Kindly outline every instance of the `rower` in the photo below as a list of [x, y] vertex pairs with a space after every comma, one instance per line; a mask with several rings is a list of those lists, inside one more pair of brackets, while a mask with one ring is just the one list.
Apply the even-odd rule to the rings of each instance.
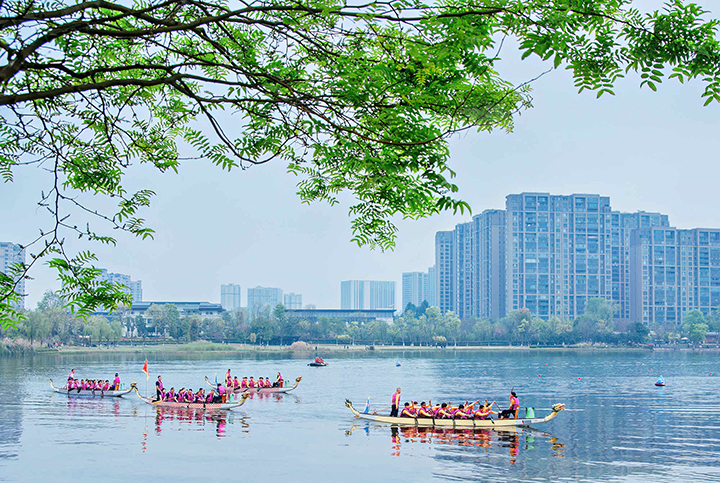
[[226, 386], [231, 386], [232, 384], [232, 380], [231, 371], [232, 370], [228, 369], [226, 374], [225, 379]]
[[478, 419], [487, 419], [493, 414], [498, 414], [492, 410], [492, 404], [495, 404], [495, 401], [489, 405], [486, 399], [483, 405], [478, 408], [475, 412], [473, 416]]
[[253, 388], [257, 385], [256, 384], [253, 377], [254, 376], [250, 376], [247, 387], [252, 388]]
[[410, 403], [406, 402], [403, 409], [400, 414], [400, 417], [415, 417], [415, 415], [412, 410]]
[[116, 373], [115, 376], [113, 383], [112, 390], [116, 390], [114, 391], [120, 390], [120, 379], [118, 373]]
[[239, 387], [240, 383], [237, 377], [238, 376], [234, 376], [232, 383], [232, 387], [235, 389], [237, 389]]
[[420, 405], [420, 407], [417, 412], [417, 417], [433, 417], [433, 414], [430, 412], [426, 402], [422, 401]]
[[240, 381], [240, 388], [243, 389], [247, 388], [248, 387], [248, 383], [247, 376], [245, 376], [242, 379], [241, 383]]
[[220, 383], [218, 383], [217, 386], [217, 392], [223, 402], [225, 402], [226, 392], [226, 390], [224, 386]]
[[449, 408], [447, 403], [442, 403], [440, 407], [437, 411], [435, 415], [436, 418], [443, 419], [452, 419], [452, 417], [451, 408]]

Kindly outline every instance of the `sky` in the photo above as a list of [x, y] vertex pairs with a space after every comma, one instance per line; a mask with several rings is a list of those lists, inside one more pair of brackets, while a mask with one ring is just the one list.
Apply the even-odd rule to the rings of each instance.
[[[471, 215], [445, 213], [417, 221], [396, 220], [399, 229], [395, 251], [383, 252], [354, 245], [347, 210], [353, 199], [343, 194], [340, 205], [303, 205], [295, 194], [298, 178], [286, 172], [282, 161], [228, 173], [206, 161], [191, 161], [182, 165], [178, 173], [159, 173], [146, 166], [131, 167], [126, 180], [127, 190], [150, 188], [157, 193], [150, 207], [140, 214], [156, 232], [155, 239], [142, 241], [124, 233], [111, 233], [119, 239], [116, 248], [87, 243], [68, 236], [66, 243], [71, 250], [93, 250], [100, 259], [95, 265], [142, 281], [145, 301], [220, 301], [220, 284], [241, 284], [243, 306], [247, 301], [247, 288], [260, 285], [302, 294], [304, 303], [323, 308], [340, 308], [340, 281], [353, 279], [397, 281], [396, 308], [401, 308], [401, 272], [425, 270], [434, 263], [434, 238], [437, 231], [452, 230], [456, 224], [471, 220]], [[718, 205], [720, 122], [720, 105], [703, 106], [701, 82], [682, 84], [667, 79], [656, 92], [640, 87], [639, 76], [631, 73], [617, 84], [614, 95], [597, 98], [594, 92], [577, 93], [569, 73], [555, 69], [533, 83], [533, 108], [517, 116], [514, 132], [468, 133], [452, 138], [450, 167], [457, 172], [458, 197], [470, 203], [474, 215], [486, 209], [504, 209], [507, 194], [532, 191], [556, 194], [591, 193], [609, 196], [613, 210], [660, 212], [669, 215], [671, 225], [679, 228], [720, 227]], [[37, 203], [49, 180], [47, 174], [34, 166], [16, 170], [14, 183], [0, 185], [0, 241], [26, 243], [51, 221]], [[519, 53], [506, 44], [499, 73], [517, 84], [550, 69], [550, 64], [530, 59], [521, 62]], [[35, 267], [26, 286], [26, 308], [34, 308], [46, 290], [60, 288], [55, 273], [44, 266]], [[100, 224], [93, 225], [99, 231], [108, 230]]]

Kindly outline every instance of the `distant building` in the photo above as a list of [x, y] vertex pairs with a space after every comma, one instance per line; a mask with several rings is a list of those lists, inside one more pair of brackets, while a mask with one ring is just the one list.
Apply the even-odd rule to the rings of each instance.
[[131, 316], [145, 316], [145, 313], [150, 306], [155, 305], [163, 306], [166, 305], [174, 305], [178, 310], [181, 317], [191, 315], [198, 315], [204, 318], [210, 318], [219, 317], [224, 310], [220, 304], [204, 302], [178, 302], [156, 301], [147, 301], [133, 304], [128, 313]]
[[341, 309], [395, 309], [395, 297], [396, 283], [393, 281], [372, 281], [350, 280], [341, 282]]
[[221, 304], [222, 308], [228, 311], [235, 310], [241, 308], [241, 286], [236, 284], [222, 284], [221, 287]]
[[302, 309], [302, 294], [296, 294], [291, 292], [283, 295], [283, 304], [286, 309]]
[[425, 299], [430, 306], [437, 306], [436, 299], [436, 275], [435, 266], [433, 266], [428, 268], [427, 277]]
[[472, 298], [471, 307], [473, 316], [482, 319], [498, 320], [506, 315], [506, 210], [486, 210], [480, 214], [473, 217], [473, 250], [474, 258], [472, 268]]
[[260, 308], [267, 305], [271, 307], [274, 307], [279, 304], [283, 304], [283, 291], [279, 288], [265, 287], [257, 286], [256, 288], [247, 288], [247, 308], [253, 313]]
[[609, 197], [592, 194], [552, 195], [548, 193], [525, 192], [506, 196], [505, 210], [487, 210], [473, 217], [471, 222], [458, 224], [453, 231], [437, 232], [435, 238], [435, 304], [444, 311], [453, 310], [460, 318], [500, 319], [512, 310], [528, 309], [534, 317], [573, 319], [584, 313], [588, 300], [598, 297], [614, 304], [616, 321], [681, 324], [683, 315], [694, 308], [707, 314], [720, 304], [720, 229], [679, 229], [671, 227], [667, 215], [642, 211], [627, 213], [612, 210]]
[[633, 230], [630, 245], [630, 285], [631, 319], [645, 324], [660, 323], [668, 323], [681, 324], [684, 314], [697, 308], [706, 315], [720, 305], [720, 229], [680, 229], [668, 227], [652, 227]]
[[343, 309], [287, 309], [286, 314], [288, 317], [299, 321], [305, 320], [314, 324], [321, 317], [341, 319], [347, 322], [356, 321], [362, 323], [368, 322], [374, 320], [382, 320], [388, 322], [392, 322], [395, 310], [393, 309], [357, 309], [353, 310]]
[[455, 258], [454, 239], [453, 231], [442, 231], [436, 233], [435, 244], [435, 306], [439, 307], [443, 312], [450, 310], [455, 310], [456, 290], [455, 269], [454, 256]]
[[403, 312], [409, 303], [418, 306], [427, 301], [428, 287], [428, 274], [423, 272], [402, 272], [402, 305], [401, 309]]
[[[12, 265], [19, 263], [24, 264], [26, 259], [25, 257], [26, 253], [24, 248], [10, 242], [0, 242], [0, 272], [7, 274]], [[25, 295], [25, 280], [21, 279], [17, 286], [16, 292], [21, 295]], [[24, 300], [22, 297], [19, 302], [11, 304], [17, 309], [24, 309]]]
[[118, 273], [112, 273], [105, 269], [101, 269], [101, 273], [96, 279], [100, 281], [108, 281], [114, 283], [119, 283], [126, 287], [125, 293], [129, 293], [132, 297], [132, 303], [141, 302], [143, 297], [142, 286], [142, 281], [133, 281], [129, 275]]

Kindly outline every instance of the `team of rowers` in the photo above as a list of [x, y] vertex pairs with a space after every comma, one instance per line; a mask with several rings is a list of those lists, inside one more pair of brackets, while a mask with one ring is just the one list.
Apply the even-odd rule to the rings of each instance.
[[520, 405], [516, 393], [511, 390], [510, 397], [510, 406], [508, 409], [498, 412], [493, 411], [492, 406], [497, 405], [496, 400], [489, 404], [487, 399], [481, 404], [479, 399], [474, 402], [465, 401], [465, 403], [454, 406], [450, 403], [444, 403], [433, 405], [432, 401], [426, 402], [424, 401], [419, 404], [415, 401], [404, 403], [404, 407], [399, 411], [400, 397], [400, 388], [398, 388], [392, 397], [391, 416], [418, 418], [451, 419], [491, 419], [493, 415], [497, 415], [501, 419], [517, 418]]
[[262, 388], [283, 387], [284, 380], [280, 372], [278, 372], [275, 382], [270, 381], [269, 377], [259, 377], [256, 381], [252, 376], [248, 377], [244, 377], [239, 381], [237, 376], [232, 377], [230, 368], [228, 370], [225, 376], [225, 384], [227, 388], [231, 388], [234, 390], [240, 389], [241, 390], [256, 388]]
[[492, 403], [488, 404], [487, 400], [481, 405], [479, 400], [472, 403], [466, 402], [456, 407], [449, 403], [444, 403], [433, 405], [431, 401], [427, 403], [423, 401], [419, 404], [415, 401], [411, 402], [406, 402], [399, 414], [400, 417], [424, 418], [447, 419], [487, 419], [492, 415], [497, 415], [498, 413], [492, 410]]
[[95, 379], [94, 380], [88, 379], [76, 379], [74, 368], [68, 375], [67, 385], [65, 387], [68, 391], [73, 390], [105, 391], [118, 390], [120, 389], [120, 379], [118, 373], [116, 373], [112, 385], [109, 380]]

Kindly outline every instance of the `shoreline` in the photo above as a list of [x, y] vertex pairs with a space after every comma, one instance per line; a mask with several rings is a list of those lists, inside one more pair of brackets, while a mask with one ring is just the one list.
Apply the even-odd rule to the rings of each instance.
[[103, 346], [90, 347], [68, 346], [57, 348], [33, 348], [30, 353], [9, 354], [8, 357], [53, 354], [57, 355], [159, 353], [178, 354], [275, 354], [312, 355], [320, 353], [325, 354], [362, 354], [404, 352], [408, 351], [429, 353], [460, 352], [550, 351], [571, 352], [632, 352], [677, 351], [702, 352], [720, 351], [718, 347], [626, 347], [580, 344], [569, 346], [450, 346], [443, 347], [433, 346], [378, 346], [325, 344], [309, 345], [305, 348], [286, 346], [260, 346], [248, 344], [227, 344], [204, 342], [195, 342], [182, 344], [124, 345], [107, 347]]

